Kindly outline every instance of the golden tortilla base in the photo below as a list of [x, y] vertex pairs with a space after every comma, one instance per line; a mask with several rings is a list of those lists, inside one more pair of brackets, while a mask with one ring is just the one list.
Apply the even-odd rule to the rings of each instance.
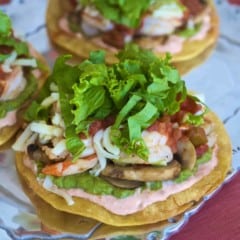
[[[27, 192], [28, 196], [32, 192], [42, 199], [53, 208], [59, 211], [94, 219], [109, 225], [118, 226], [135, 226], [156, 223], [178, 215], [182, 213], [193, 206], [193, 204], [201, 200], [203, 196], [211, 192], [219, 186], [224, 180], [231, 167], [231, 143], [223, 124], [214, 113], [210, 112], [209, 117], [215, 124], [215, 131], [217, 135], [217, 143], [219, 148], [217, 154], [218, 160], [218, 164], [210, 174], [204, 177], [198, 182], [191, 187], [183, 191], [169, 197], [164, 201], [157, 202], [136, 213], [123, 216], [114, 214], [102, 207], [85, 199], [73, 197], [75, 204], [71, 206], [67, 205], [66, 201], [61, 197], [53, 193], [49, 192], [39, 185], [33, 172], [23, 164], [23, 160], [24, 154], [17, 152], [16, 155], [16, 165], [18, 173], [26, 184], [31, 190]], [[33, 202], [38, 209], [38, 205], [33, 201]], [[39, 207], [39, 213], [43, 210]], [[48, 214], [53, 218], [52, 214]]]
[[[57, 48], [59, 51], [59, 48], [65, 51], [60, 50], [60, 52], [71, 53], [79, 58], [84, 59], [88, 58], [90, 51], [95, 50], [103, 49], [107, 51], [106, 60], [109, 64], [117, 61], [115, 55], [118, 50], [112, 51], [108, 48], [101, 47], [85, 37], [78, 37], [74, 34], [67, 33], [59, 28], [59, 19], [67, 12], [71, 10], [71, 5], [66, 1], [63, 2], [59, 0], [49, 0], [48, 6], [46, 14], [46, 21], [48, 33], [50, 38], [52, 42]], [[172, 55], [172, 61], [177, 67], [180, 71], [181, 74], [185, 74], [193, 68], [203, 62], [209, 54], [203, 56], [202, 58], [203, 53], [208, 49], [208, 52], [210, 53], [214, 47], [218, 37], [219, 33], [219, 21], [217, 13], [214, 6], [214, 2], [210, 1], [211, 13], [211, 24], [212, 28], [208, 33], [204, 40], [197, 41], [190, 41], [188, 40], [184, 42], [182, 51], [180, 53]], [[153, 38], [143, 37], [137, 42], [142, 47], [154, 45], [158, 41], [157, 38], [151, 39]], [[161, 57], [166, 54], [160, 53], [154, 53], [158, 56]], [[181, 66], [187, 64], [187, 67]], [[191, 61], [191, 65], [189, 62], [186, 61]]]

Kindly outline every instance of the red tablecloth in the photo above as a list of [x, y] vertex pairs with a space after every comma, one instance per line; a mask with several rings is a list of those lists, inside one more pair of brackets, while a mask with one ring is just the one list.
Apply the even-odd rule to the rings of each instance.
[[224, 185], [224, 186], [212, 199], [208, 200], [199, 212], [191, 217], [188, 223], [177, 233], [170, 238], [170, 240], [231, 240], [235, 240], [240, 239], [240, 173], [238, 173], [232, 180]]

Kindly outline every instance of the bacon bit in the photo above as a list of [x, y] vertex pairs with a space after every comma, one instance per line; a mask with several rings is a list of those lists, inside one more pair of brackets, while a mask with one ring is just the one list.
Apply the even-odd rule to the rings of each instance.
[[198, 146], [196, 149], [196, 153], [198, 158], [202, 156], [203, 154], [207, 152], [209, 148], [207, 144], [205, 144]]
[[202, 107], [201, 105], [196, 103], [192, 98], [188, 97], [187, 97], [185, 101], [181, 104], [181, 110], [192, 113], [193, 114], [194, 114], [203, 108]]

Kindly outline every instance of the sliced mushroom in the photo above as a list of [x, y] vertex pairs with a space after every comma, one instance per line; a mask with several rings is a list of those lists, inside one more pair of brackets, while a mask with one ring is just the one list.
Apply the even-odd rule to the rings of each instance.
[[160, 167], [141, 165], [121, 166], [113, 164], [108, 164], [104, 170], [100, 173], [104, 176], [106, 176], [119, 179], [124, 179], [129, 180], [146, 182], [151, 181], [160, 181], [173, 179], [179, 175], [181, 170], [181, 164], [174, 160], [166, 166], [162, 166]]
[[133, 189], [139, 187], [143, 185], [143, 182], [139, 181], [127, 180], [123, 179], [119, 179], [110, 177], [102, 176], [103, 179], [115, 186], [120, 188]]
[[37, 144], [29, 144], [27, 148], [27, 152], [29, 156], [32, 160], [39, 161], [46, 163], [49, 163], [50, 161], [48, 157], [41, 149]]
[[191, 141], [188, 139], [183, 139], [179, 141], [178, 140], [177, 147], [177, 151], [180, 157], [181, 164], [183, 169], [188, 169], [192, 170], [194, 167], [196, 163], [197, 158], [195, 148]]

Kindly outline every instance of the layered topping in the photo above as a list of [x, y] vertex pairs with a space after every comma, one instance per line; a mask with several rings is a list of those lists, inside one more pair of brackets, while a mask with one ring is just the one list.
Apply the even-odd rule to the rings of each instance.
[[[125, 44], [131, 41], [138, 41], [140, 37], [158, 38], [163, 40], [160, 45], [168, 44], [168, 37], [172, 35], [180, 36], [184, 41], [195, 35], [201, 28], [203, 24], [203, 17], [209, 14], [206, 10], [208, 6], [207, 2], [198, 0], [190, 1], [179, 0], [163, 1], [153, 1], [145, 0], [140, 2], [132, 2], [127, 4], [123, 1], [117, 1], [113, 3], [107, 0], [102, 1], [79, 1], [74, 7], [75, 10], [67, 14], [68, 28], [64, 27], [63, 30], [68, 32], [80, 33], [89, 37], [96, 43], [117, 48], [123, 48]], [[176, 43], [180, 49], [179, 51], [173, 50], [169, 47], [164, 47], [163, 52], [167, 51], [174, 53], [181, 51], [182, 45]], [[63, 19], [61, 19], [61, 28], [63, 25]], [[205, 37], [207, 33], [205, 32]]]
[[14, 36], [12, 29], [11, 21], [7, 15], [0, 11], [0, 20], [1, 24], [0, 31], [0, 111], [1, 127], [9, 125], [13, 125], [16, 121], [16, 112], [24, 103], [34, 92], [37, 85], [36, 81], [31, 72], [32, 69], [37, 67], [37, 60], [30, 56], [28, 44], [24, 42]]
[[[38, 100], [33, 102], [25, 114], [26, 120], [31, 121], [13, 146], [14, 150], [25, 152], [25, 162], [27, 166], [33, 169], [40, 182], [47, 190], [52, 191], [64, 197], [70, 203], [66, 189], [71, 189], [70, 194], [85, 192], [82, 196], [99, 195], [103, 200], [105, 195], [114, 197], [116, 199], [125, 198], [138, 193], [140, 199], [142, 192], [159, 191], [167, 181], [178, 183], [186, 182], [192, 175], [199, 174], [197, 181], [210, 171], [215, 165], [211, 163], [201, 175], [199, 171], [201, 164], [211, 160], [215, 142], [214, 125], [205, 116], [206, 108], [198, 98], [187, 94], [185, 85], [176, 70], [169, 65], [169, 56], [161, 60], [146, 50], [142, 50], [132, 44], [118, 54], [119, 62], [109, 66], [105, 64], [104, 51], [91, 52], [89, 59], [76, 66], [65, 64], [69, 57], [63, 56], [56, 61], [53, 72]], [[185, 188], [190, 186], [186, 183]]]

